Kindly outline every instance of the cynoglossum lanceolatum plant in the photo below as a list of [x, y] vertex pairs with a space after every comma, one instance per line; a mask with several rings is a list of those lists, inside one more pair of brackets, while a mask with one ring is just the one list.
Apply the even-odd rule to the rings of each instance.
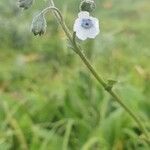
[[[74, 51], [81, 59], [85, 65], [98, 82], [102, 85], [105, 90], [113, 97], [115, 101], [119, 103], [122, 108], [131, 116], [138, 125], [141, 130], [143, 134], [141, 136], [146, 142], [150, 144], [150, 140], [148, 131], [147, 130], [137, 115], [126, 105], [124, 103], [120, 97], [113, 91], [113, 87], [116, 82], [112, 80], [105, 81], [97, 72], [93, 67], [85, 55], [79, 43], [77, 43], [76, 38], [83, 41], [87, 39], [88, 38], [94, 39], [100, 32], [99, 19], [96, 18], [90, 15], [95, 10], [96, 6], [95, 0], [81, 0], [81, 2], [79, 8], [79, 13], [77, 19], [75, 19], [75, 22], [73, 28], [73, 32], [72, 34], [66, 25], [63, 16], [61, 12], [55, 5], [53, 1], [54, 0], [49, 0], [49, 6], [43, 10], [33, 19], [31, 27], [31, 31], [32, 31], [34, 35], [41, 35], [45, 33], [47, 25], [46, 26], [46, 21], [45, 16], [48, 11], [51, 11], [54, 15], [59, 24], [60, 24], [66, 35], [71, 44], [71, 46]], [[18, 0], [18, 4], [20, 8], [26, 9], [30, 8], [33, 3], [34, 0]]]

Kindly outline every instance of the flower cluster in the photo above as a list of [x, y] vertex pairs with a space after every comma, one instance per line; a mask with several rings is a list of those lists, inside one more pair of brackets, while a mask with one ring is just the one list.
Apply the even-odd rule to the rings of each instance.
[[93, 0], [84, 0], [81, 2], [80, 9], [81, 11], [79, 12], [78, 17], [75, 21], [73, 29], [76, 34], [77, 37], [81, 40], [86, 40], [88, 38], [94, 38], [98, 35], [100, 31], [99, 26], [99, 20], [96, 18], [90, 16], [89, 12], [93, 11], [94, 8], [95, 10], [95, 4]]
[[[80, 7], [79, 6], [80, 13], [79, 11], [78, 17], [75, 21], [73, 28], [73, 32], [74, 31], [76, 36], [81, 40], [85, 40], [89, 38], [94, 38], [99, 34], [100, 30], [99, 25], [99, 21], [97, 18], [90, 16], [90, 13], [94, 11], [96, 7], [95, 1], [93, 0], [81, 0]], [[61, 18], [62, 18], [61, 13], [60, 13], [58, 9], [54, 7], [47, 7], [39, 14], [33, 19], [31, 27], [31, 31], [32, 31], [34, 35], [41, 35], [45, 33], [47, 25], [45, 17], [46, 12], [51, 9], [53, 9], [57, 15]], [[27, 9], [33, 5], [34, 0], [18, 0], [18, 4], [20, 8]], [[60, 20], [62, 21], [64, 19]]]

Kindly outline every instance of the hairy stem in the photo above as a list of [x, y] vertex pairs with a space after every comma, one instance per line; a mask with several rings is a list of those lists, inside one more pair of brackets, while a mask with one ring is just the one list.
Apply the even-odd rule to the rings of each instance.
[[[138, 125], [141, 130], [144, 134], [147, 139], [147, 140], [150, 145], [150, 140], [148, 132], [143, 124], [139, 118], [128, 106], [124, 104], [122, 99], [113, 91], [112, 92], [112, 88], [109, 87], [109, 86], [104, 80], [96, 71], [90, 63], [86, 57], [82, 50], [77, 44], [75, 38], [75, 32], [73, 38], [67, 26], [66, 25], [64, 20], [62, 18], [62, 22], [59, 22], [67, 36], [75, 51], [81, 59], [85, 65], [89, 70], [91, 73], [103, 87], [114, 99], [115, 101], [119, 103], [122, 108], [124, 108], [125, 111], [128, 112], [128, 113], [134, 120]], [[55, 17], [56, 17], [58, 21], [59, 19], [57, 12], [53, 12], [55, 13]], [[50, 4], [52, 4], [52, 6], [55, 6], [53, 0], [50, 0]]]
[[90, 71], [93, 75], [103, 87], [114, 99], [114, 100], [118, 102], [123, 109], [124, 107], [124, 111], [125, 109], [127, 113], [128, 112], [129, 115], [133, 118], [140, 128], [145, 135], [145, 137], [149, 139], [149, 136], [147, 131], [144, 126], [140, 120], [136, 115], [129, 107], [124, 104], [122, 99], [113, 91], [111, 90], [113, 89], [107, 88], [108, 86], [104, 80], [100, 77], [93, 67], [87, 59], [83, 52], [78, 48], [78, 54], [86, 66]]
[[[53, 6], [50, 6], [48, 7], [43, 10], [42, 11], [40, 14], [44, 14], [49, 10], [53, 10], [56, 14], [57, 12], [57, 18], [59, 19], [59, 22], [63, 22], [63, 18], [60, 12], [57, 8]], [[58, 17], [59, 17], [60, 18], [58, 18]]]

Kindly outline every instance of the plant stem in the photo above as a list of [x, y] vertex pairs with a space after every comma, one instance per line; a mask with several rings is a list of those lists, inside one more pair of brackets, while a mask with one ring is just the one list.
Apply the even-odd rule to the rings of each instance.
[[[88, 60], [80, 47], [76, 44], [75, 36], [74, 34], [73, 38], [67, 26], [66, 25], [64, 20], [62, 18], [62, 22], [58, 19], [61, 17], [57, 15], [59, 15], [56, 11], [54, 12], [55, 16], [59, 22], [63, 29], [65, 33], [73, 47], [75, 51], [81, 59], [85, 65], [89, 70], [91, 73], [103, 87], [114, 99], [114, 100], [118, 102], [122, 108], [124, 108], [125, 111], [129, 113], [128, 114], [132, 117], [139, 127], [144, 134], [147, 139], [147, 141], [150, 145], [150, 140], [148, 132], [143, 124], [137, 115], [133, 112], [132, 111], [126, 104], [124, 104], [122, 99], [113, 91], [112, 92], [112, 88], [109, 87], [109, 86], [104, 80], [96, 71], [93, 67]], [[55, 7], [53, 0], [50, 0], [50, 4]]]
[[81, 48], [78, 48], [78, 54], [86, 66], [90, 71], [93, 75], [103, 87], [114, 99], [115, 100], [120, 104], [120, 107], [121, 105], [123, 109], [124, 107], [124, 111], [125, 109], [127, 113], [128, 111], [128, 113], [135, 121], [139, 126], [141, 130], [142, 130], [145, 135], [145, 137], [149, 139], [149, 136], [147, 131], [144, 126], [140, 120], [134, 113], [135, 112], [132, 112], [130, 108], [124, 104], [122, 99], [113, 91], [111, 91], [113, 90], [106, 87], [108, 87], [106, 83], [98, 74], [90, 63], [87, 59], [83, 52], [79, 49]]

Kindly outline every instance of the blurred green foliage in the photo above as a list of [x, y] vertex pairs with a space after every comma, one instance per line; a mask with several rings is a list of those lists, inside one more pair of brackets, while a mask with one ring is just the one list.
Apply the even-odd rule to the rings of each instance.
[[[46, 1], [37, 0], [32, 8], [23, 12], [17, 8], [15, 0], [1, 0], [0, 3], [0, 95], [0, 150], [18, 150], [23, 149], [23, 145], [27, 144], [29, 150], [120, 150], [149, 150], [148, 145], [140, 140], [141, 132], [136, 124], [128, 115], [102, 88], [89, 73], [78, 57], [67, 47], [68, 43], [64, 34], [52, 15], [47, 15], [48, 28], [46, 34], [41, 37], [34, 37], [30, 32], [30, 24], [34, 15], [41, 10], [47, 5]], [[150, 116], [150, 103], [149, 99], [150, 95], [149, 61], [150, 35], [150, 0], [101, 0], [97, 2], [97, 9], [94, 15], [100, 19], [101, 33], [94, 41], [88, 40], [82, 44], [88, 57], [98, 71], [107, 79], [118, 80], [115, 89], [123, 98], [125, 103], [141, 117], [144, 124], [150, 130], [149, 118]], [[60, 8], [64, 15], [68, 26], [72, 29], [73, 24], [78, 12], [78, 7], [80, 0], [74, 1], [66, 0], [64, 1], [56, 0], [56, 5]]]

